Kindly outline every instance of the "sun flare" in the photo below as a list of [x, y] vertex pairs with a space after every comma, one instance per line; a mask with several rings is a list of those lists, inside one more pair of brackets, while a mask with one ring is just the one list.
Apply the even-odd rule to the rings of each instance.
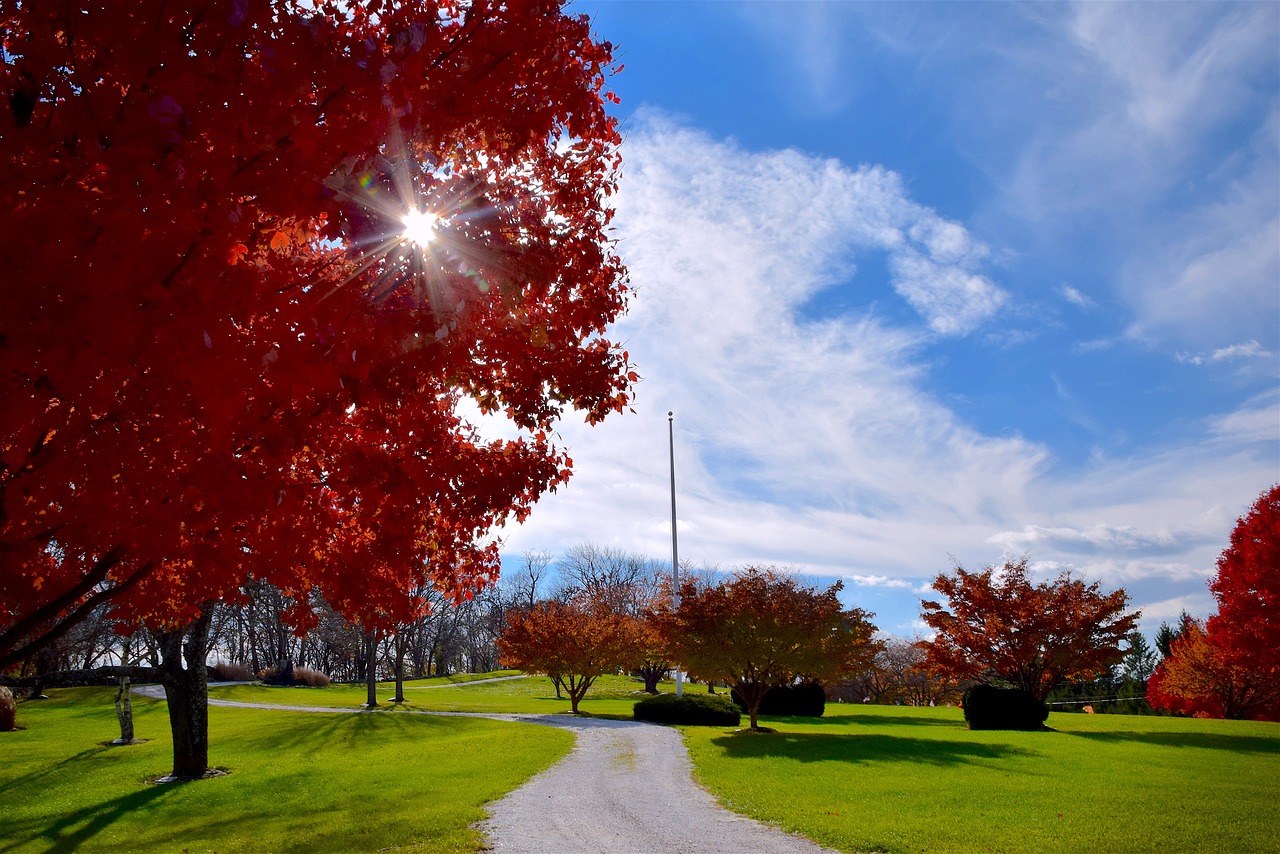
[[439, 217], [432, 213], [411, 209], [401, 220], [403, 227], [401, 233], [403, 239], [423, 247], [428, 244], [435, 238], [435, 226]]

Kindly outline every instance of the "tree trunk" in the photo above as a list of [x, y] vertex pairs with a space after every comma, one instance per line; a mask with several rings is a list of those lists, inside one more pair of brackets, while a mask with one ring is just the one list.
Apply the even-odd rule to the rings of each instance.
[[121, 733], [119, 741], [123, 744], [129, 744], [134, 742], [135, 736], [130, 694], [130, 678], [124, 675], [119, 681], [119, 687], [115, 697], [115, 706], [120, 727]]
[[750, 722], [750, 730], [755, 731], [759, 730], [757, 719], [758, 713], [763, 697], [772, 686], [744, 680], [733, 686], [747, 708]]
[[655, 695], [659, 693], [657, 685], [661, 678], [666, 673], [666, 669], [659, 669], [655, 667], [641, 667], [638, 672], [644, 681], [644, 692]]
[[567, 681], [566, 686], [571, 702], [571, 710], [572, 714], [577, 715], [581, 714], [579, 710], [579, 704], [593, 683], [595, 678], [582, 677], [578, 679], [571, 675]]
[[207, 609], [185, 631], [179, 630], [161, 634], [162, 658], [162, 684], [165, 689], [173, 743], [173, 768], [171, 776], [176, 779], [195, 779], [205, 776], [208, 771], [208, 736], [207, 675], [205, 660], [211, 611]]
[[402, 632], [398, 632], [394, 639], [395, 665], [395, 695], [391, 702], [396, 703], [406, 702], [403, 692], [404, 661], [406, 653], [406, 641]]
[[373, 708], [378, 706], [376, 694], [376, 651], [377, 641], [375, 633], [371, 631], [366, 631], [364, 638], [366, 665], [367, 708]]

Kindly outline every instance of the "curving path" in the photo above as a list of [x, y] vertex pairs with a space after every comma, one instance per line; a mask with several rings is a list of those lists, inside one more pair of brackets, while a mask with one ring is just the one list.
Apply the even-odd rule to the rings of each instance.
[[578, 741], [569, 756], [503, 798], [486, 806], [492, 817], [480, 825], [498, 854], [635, 854], [682, 852], [705, 854], [835, 854], [811, 842], [728, 811], [692, 780], [688, 753], [678, 730], [647, 723], [559, 716], [531, 720], [574, 731]]
[[[577, 744], [567, 757], [501, 799], [486, 805], [491, 817], [479, 825], [495, 854], [664, 854], [837, 854], [810, 841], [726, 810], [692, 779], [689, 756], [678, 730], [648, 723], [556, 715], [413, 711], [417, 714], [472, 717], [555, 726], [574, 732]], [[210, 698], [209, 705], [322, 713], [371, 713], [362, 709], [235, 702]], [[164, 698], [161, 686], [138, 686], [135, 693]]]

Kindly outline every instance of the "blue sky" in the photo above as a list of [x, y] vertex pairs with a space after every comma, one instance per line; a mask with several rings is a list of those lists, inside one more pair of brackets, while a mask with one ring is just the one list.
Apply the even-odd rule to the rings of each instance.
[[1044, 577], [1066, 568], [1130, 593], [1149, 630], [1180, 612], [1213, 610], [1205, 583], [1236, 519], [1280, 474], [1280, 4], [658, 3], [577, 2], [626, 68], [612, 81], [625, 138], [615, 232], [635, 290], [630, 314], [615, 327], [642, 373], [632, 414], [560, 430], [575, 460], [575, 478], [504, 535], [506, 559], [589, 541], [670, 558], [666, 412], [674, 409], [681, 557], [708, 566], [777, 563], [823, 579], [845, 578], [847, 601], [874, 610], [883, 631], [911, 636], [930, 578], [956, 560], [970, 568], [1026, 552]]

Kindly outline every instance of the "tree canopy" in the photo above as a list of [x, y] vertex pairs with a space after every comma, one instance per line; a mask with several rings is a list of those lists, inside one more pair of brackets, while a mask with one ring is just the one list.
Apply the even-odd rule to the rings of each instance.
[[1208, 585], [1218, 603], [1218, 612], [1203, 625], [1185, 618], [1180, 635], [1170, 645], [1169, 654], [1149, 682], [1148, 699], [1156, 707], [1217, 717], [1280, 720], [1280, 484], [1263, 493], [1234, 527], [1229, 544], [1217, 561], [1218, 572]]
[[1218, 612], [1208, 620], [1208, 630], [1223, 653], [1237, 664], [1245, 664], [1258, 671], [1272, 674], [1280, 679], [1280, 483], [1259, 496], [1248, 512], [1239, 519], [1231, 534], [1230, 543], [1217, 560], [1217, 573], [1209, 585], [1218, 605]]
[[[291, 598], [293, 621], [306, 623], [313, 591], [368, 628], [412, 619], [421, 604], [411, 592], [429, 583], [459, 598], [492, 581], [499, 568], [491, 531], [567, 479], [572, 460], [552, 442], [550, 429], [567, 409], [594, 421], [625, 406], [635, 373], [604, 330], [626, 307], [626, 275], [607, 234], [619, 161], [616, 125], [604, 108], [612, 47], [592, 37], [586, 15], [565, 15], [557, 2], [279, 0], [139, 3], [5, 4], [0, 10], [7, 110], [0, 108], [0, 254], [7, 260], [0, 309], [0, 666], [20, 659], [105, 600], [122, 622], [173, 631], [197, 624], [208, 602], [236, 598], [247, 579], [267, 580]], [[522, 429], [518, 439], [488, 441], [463, 417], [465, 399], [484, 412], [501, 412]]]
[[662, 623], [673, 655], [698, 679], [729, 682], [746, 704], [752, 730], [758, 729], [757, 717], [761, 699], [771, 687], [793, 684], [795, 680], [834, 681], [869, 668], [878, 646], [870, 614], [858, 608], [845, 609], [839, 600], [840, 581], [823, 592], [801, 585], [794, 576], [772, 567], [750, 567], [719, 584], [700, 589], [690, 581], [682, 585], [679, 605]]
[[1063, 680], [1094, 677], [1107, 672], [1124, 658], [1122, 647], [1141, 614], [1126, 611], [1128, 596], [1123, 589], [1104, 594], [1097, 582], [1088, 584], [1064, 571], [1050, 581], [1036, 585], [1028, 576], [1028, 557], [971, 573], [957, 565], [953, 572], [938, 574], [932, 587], [948, 599], [946, 605], [933, 601], [922, 602], [922, 618], [936, 633], [933, 639], [921, 642], [929, 669], [953, 678], [987, 682], [997, 679], [1031, 692], [1040, 701]]
[[507, 614], [508, 626], [497, 641], [505, 666], [549, 675], [564, 686], [570, 697], [572, 713], [579, 714], [579, 704], [593, 683], [602, 675], [613, 673], [637, 663], [638, 621], [633, 617], [618, 613], [603, 602], [581, 594], [570, 601], [543, 601], [532, 606], [511, 609]]

